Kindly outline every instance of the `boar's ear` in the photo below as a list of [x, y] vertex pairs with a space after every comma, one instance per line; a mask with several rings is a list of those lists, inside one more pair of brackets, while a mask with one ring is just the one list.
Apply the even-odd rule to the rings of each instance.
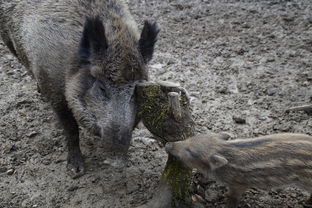
[[227, 164], [228, 162], [228, 160], [224, 157], [220, 155], [216, 154], [215, 154], [209, 157], [211, 158], [209, 158], [211, 169], [214, 170], [223, 166]]
[[149, 21], [145, 21], [144, 24], [144, 25], [139, 42], [139, 49], [144, 59], [145, 63], [146, 63], [152, 59], [154, 48], [154, 46], [157, 40], [157, 36], [159, 32], [160, 31], [156, 22], [153, 23]]
[[89, 61], [90, 57], [95, 55], [95, 56], [104, 54], [108, 46], [105, 34], [105, 30], [102, 22], [99, 17], [91, 18], [87, 17], [83, 30], [82, 38], [81, 39], [79, 49], [79, 56], [82, 61]]

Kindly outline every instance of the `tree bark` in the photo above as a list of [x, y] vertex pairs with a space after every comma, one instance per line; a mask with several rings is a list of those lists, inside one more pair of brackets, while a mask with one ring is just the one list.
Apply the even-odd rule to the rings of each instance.
[[[155, 135], [157, 139], [165, 145], [166, 142], [171, 142], [183, 140], [194, 135], [194, 122], [191, 115], [190, 101], [186, 90], [176, 84], [165, 82], [161, 82], [157, 83], [153, 82], [145, 82], [137, 85], [136, 90], [136, 96], [139, 108], [137, 113], [149, 131]], [[191, 207], [191, 197], [190, 193], [191, 177], [192, 175], [191, 170], [173, 156], [168, 155], [168, 159], [160, 180], [159, 186], [151, 201], [140, 207], [157, 208], [176, 208]]]

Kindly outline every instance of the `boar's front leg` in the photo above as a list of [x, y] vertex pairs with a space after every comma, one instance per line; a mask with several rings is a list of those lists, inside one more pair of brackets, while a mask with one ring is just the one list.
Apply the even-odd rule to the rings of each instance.
[[68, 107], [64, 105], [64, 106], [58, 108], [54, 108], [55, 111], [64, 129], [64, 133], [67, 141], [68, 154], [67, 161], [67, 169], [69, 170], [71, 178], [75, 178], [79, 177], [84, 174], [85, 168], [83, 167], [85, 167], [84, 163], [79, 144], [79, 130], [78, 125], [72, 113], [68, 108]]

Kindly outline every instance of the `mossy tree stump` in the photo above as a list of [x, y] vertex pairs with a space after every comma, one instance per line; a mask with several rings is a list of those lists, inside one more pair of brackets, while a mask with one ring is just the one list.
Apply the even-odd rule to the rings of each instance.
[[[176, 84], [165, 82], [153, 83], [155, 82], [145, 82], [137, 85], [136, 90], [136, 94], [137, 102], [139, 107], [138, 112], [139, 116], [148, 130], [155, 135], [155, 137], [165, 145], [166, 142], [172, 142], [182, 140], [194, 135], [194, 123], [191, 116], [190, 102], [186, 90]], [[160, 180], [160, 184], [152, 200], [141, 207], [158, 208], [166, 208], [177, 207], [175, 208], [191, 207], [191, 197], [189, 192], [191, 181], [191, 170], [178, 160], [169, 154], [168, 159]]]

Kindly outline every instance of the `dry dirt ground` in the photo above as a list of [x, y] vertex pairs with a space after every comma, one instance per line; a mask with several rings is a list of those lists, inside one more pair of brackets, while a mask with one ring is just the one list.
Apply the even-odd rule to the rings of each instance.
[[[312, 117], [302, 112], [285, 113], [286, 108], [311, 102], [312, 90], [312, 0], [262, 0], [256, 1], [220, 0], [131, 0], [128, 5], [141, 26], [143, 19], [156, 19], [161, 27], [161, 31], [154, 59], [150, 66], [151, 79], [178, 82], [190, 92], [198, 133], [227, 131], [235, 137], [248, 137], [281, 132], [294, 132], [312, 134]], [[0, 42], [0, 208], [7, 208], [122, 208], [131, 208], [143, 204], [152, 196], [165, 163], [167, 155], [143, 126], [135, 130], [128, 160], [124, 165], [118, 163], [117, 156], [106, 150], [106, 145], [94, 140], [83, 133], [82, 149], [86, 159], [87, 173], [81, 178], [73, 180], [66, 173], [66, 148], [63, 136], [49, 105], [42, 99], [37, 91], [36, 84], [4, 46]], [[245, 194], [240, 206], [244, 208], [249, 207], [300, 208], [309, 194], [296, 189], [290, 189], [267, 192], [252, 189]], [[193, 192], [202, 196], [206, 201], [196, 207], [224, 207], [226, 188], [204, 180], [197, 173], [194, 177]], [[236, 118], [243, 120], [245, 124], [235, 123]]]

